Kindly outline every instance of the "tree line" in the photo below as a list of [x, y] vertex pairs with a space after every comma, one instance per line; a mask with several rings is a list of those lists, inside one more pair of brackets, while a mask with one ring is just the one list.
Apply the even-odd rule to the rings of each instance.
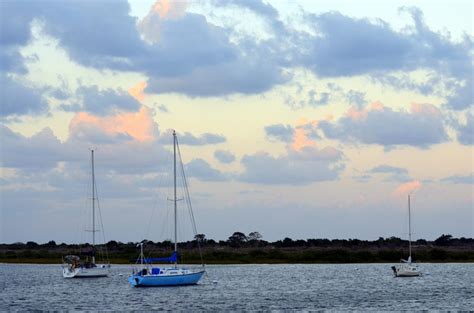
[[[234, 232], [225, 240], [216, 240], [206, 238], [205, 234], [197, 234], [193, 240], [178, 243], [180, 262], [185, 263], [201, 263], [201, 254], [206, 264], [274, 263], [354, 263], [397, 262], [408, 254], [408, 242], [398, 237], [379, 238], [375, 240], [345, 239], [300, 239], [294, 240], [288, 237], [272, 242], [266, 241], [259, 232], [252, 232], [246, 235], [242, 232]], [[68, 254], [90, 255], [92, 247], [89, 243], [79, 244], [57, 244], [54, 240], [41, 244], [31, 241], [24, 243], [0, 244], [0, 262], [23, 263], [57, 263], [61, 261], [62, 257]], [[426, 262], [474, 262], [474, 238], [455, 238], [448, 234], [444, 234], [432, 241], [421, 239], [412, 242], [414, 249], [413, 257], [415, 261]], [[138, 255], [137, 242], [121, 242], [112, 240], [103, 245], [96, 245], [94, 252], [97, 257], [108, 257], [111, 263], [135, 263]], [[168, 257], [173, 249], [173, 243], [169, 240], [158, 242], [143, 240], [147, 257]]]
[[[264, 240], [262, 235], [258, 231], [250, 232], [247, 236], [242, 232], [236, 231], [226, 240], [220, 240], [208, 239], [205, 234], [197, 234], [194, 238], [194, 240], [178, 243], [179, 247], [184, 248], [197, 248], [199, 244], [201, 248], [218, 247], [243, 248], [261, 248], [265, 247], [280, 248], [316, 247], [329, 248], [333, 247], [344, 248], [362, 248], [379, 247], [396, 248], [408, 246], [408, 241], [394, 236], [385, 238], [380, 237], [376, 240], [344, 239], [300, 239], [294, 240], [288, 237], [272, 242]], [[449, 234], [443, 234], [433, 241], [421, 239], [412, 242], [413, 246], [465, 247], [474, 246], [474, 238], [455, 238]], [[91, 245], [89, 243], [77, 244], [58, 244], [53, 240], [43, 244], [39, 244], [33, 241], [29, 241], [25, 243], [20, 242], [9, 244], [0, 244], [0, 247], [21, 248], [37, 248], [44, 247], [48, 248], [61, 247], [76, 247], [80, 246], [87, 247]], [[122, 246], [131, 246], [136, 247], [137, 242], [131, 242], [123, 243], [119, 241], [111, 240], [104, 245], [109, 249], [113, 249]], [[142, 240], [147, 245], [162, 248], [170, 247], [174, 244], [169, 240], [165, 240], [161, 242], [154, 242], [151, 240]]]

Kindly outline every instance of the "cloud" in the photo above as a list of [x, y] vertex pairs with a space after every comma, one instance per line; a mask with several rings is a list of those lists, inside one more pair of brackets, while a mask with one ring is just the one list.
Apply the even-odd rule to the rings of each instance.
[[304, 119], [299, 121], [297, 126], [294, 131], [293, 141], [291, 144], [291, 146], [294, 150], [299, 151], [306, 147], [310, 147], [315, 145], [315, 143], [312, 139], [310, 135], [312, 134], [317, 136], [317, 134], [313, 131], [313, 127], [317, 125], [317, 122], [309, 122]]
[[255, 14], [271, 19], [277, 19], [279, 15], [277, 10], [269, 4], [264, 3], [260, 0], [252, 1], [246, 1], [224, 0], [213, 0], [212, 2], [214, 6], [219, 7], [224, 7], [243, 8], [255, 13]]
[[410, 175], [409, 177], [407, 169], [398, 167], [395, 167], [387, 165], [379, 165], [369, 170], [367, 173], [374, 174], [389, 174], [391, 175], [386, 178], [386, 182], [387, 181], [406, 182], [411, 180]]
[[40, 132], [30, 137], [23, 136], [12, 131], [7, 127], [0, 124], [0, 129], [2, 149], [1, 166], [7, 168], [16, 168], [26, 170], [43, 170], [55, 167], [58, 162], [63, 160], [65, 156], [65, 151], [63, 151], [61, 142], [53, 133], [50, 128], [45, 128]]
[[145, 96], [144, 90], [147, 86], [146, 80], [141, 82], [138, 82], [135, 86], [131, 87], [128, 91], [130, 95], [136, 99], [137, 101], [142, 102], [144, 101], [146, 94]]
[[162, 20], [167, 19], [175, 19], [181, 17], [185, 14], [186, 7], [187, 5], [186, 1], [177, 1], [161, 0], [157, 0], [152, 6], [148, 14], [139, 22], [137, 27], [144, 39], [150, 43], [155, 43], [159, 42], [160, 38], [160, 27]]
[[170, 112], [169, 111], [167, 107], [164, 105], [162, 104], [158, 106], [158, 110], [161, 112], [166, 113]]
[[473, 94], [474, 86], [474, 81], [472, 75], [473, 69], [471, 64], [471, 74], [466, 77], [463, 81], [455, 83], [453, 87], [453, 91], [451, 95], [448, 96], [445, 104], [449, 107], [455, 110], [461, 110], [472, 107], [474, 104], [474, 92]]
[[[98, 138], [103, 137], [111, 139], [114, 138], [123, 139], [132, 138], [139, 141], [151, 141], [157, 138], [159, 134], [158, 126], [153, 120], [151, 110], [145, 106], [141, 106], [139, 111], [135, 113], [130, 113], [124, 112], [105, 117], [96, 116], [85, 112], [77, 113], [71, 121], [69, 128], [71, 138], [78, 140], [83, 140], [89, 142], [96, 142]], [[100, 136], [101, 133], [105, 136]]]
[[365, 174], [363, 175], [353, 176], [352, 178], [358, 182], [364, 183], [369, 181], [369, 180], [373, 178], [371, 177], [373, 176]]
[[[132, 59], [146, 53], [146, 48], [137, 31], [135, 19], [129, 15], [130, 8], [127, 1], [116, 1], [107, 0], [98, 2], [90, 2], [74, 1], [73, 4], [53, 1], [42, 2], [36, 9], [36, 17], [41, 18], [43, 22], [43, 31], [59, 40], [59, 46], [65, 49], [73, 60], [83, 65], [101, 69], [107, 68], [119, 70], [130, 70], [134, 68]], [[28, 6], [24, 6], [22, 10], [31, 10]]]
[[[267, 91], [275, 85], [287, 82], [292, 76], [283, 73], [280, 69], [275, 67], [271, 62], [258, 59], [248, 59], [240, 57], [233, 62], [228, 62], [220, 64], [203, 66], [181, 75], [171, 76], [164, 76], [152, 75], [148, 82], [147, 92], [154, 93], [178, 93], [185, 94], [192, 97], [202, 97], [223, 96], [236, 93], [249, 94], [255, 94]], [[163, 68], [164, 66], [156, 65], [156, 68]]]
[[0, 89], [1, 93], [0, 100], [0, 117], [18, 116], [32, 114], [44, 114], [49, 112], [48, 103], [42, 96], [41, 91], [38, 89], [26, 86], [12, 79], [6, 75], [0, 74]]
[[312, 121], [303, 118], [296, 122], [296, 126], [294, 127], [290, 125], [278, 124], [269, 125], [264, 128], [267, 137], [271, 140], [278, 140], [288, 144], [290, 148], [294, 150], [299, 151], [307, 147], [314, 147], [316, 143], [313, 139], [320, 139], [317, 129], [318, 122], [314, 120]]
[[469, 174], [471, 175], [464, 175], [466, 176], [460, 175], [455, 175], [443, 178], [440, 181], [442, 182], [456, 184], [470, 184], [470, 185], [474, 184], [474, 173]]
[[369, 144], [376, 144], [388, 147], [400, 145], [405, 145], [421, 147], [427, 147], [431, 145], [441, 143], [449, 139], [444, 125], [442, 114], [435, 106], [428, 104], [412, 104], [410, 112], [404, 111], [395, 111], [376, 102], [371, 105], [361, 109], [352, 106], [347, 112], [345, 116], [334, 122], [324, 121], [319, 122], [318, 128], [322, 130], [325, 136], [330, 139], [337, 139], [346, 142]]
[[407, 174], [408, 172], [406, 169], [398, 167], [395, 167], [387, 165], [381, 165], [377, 166], [368, 171], [370, 173], [388, 173], [403, 174]]
[[23, 10], [23, 5], [26, 4], [19, 1], [0, 1], [0, 10], [2, 13], [2, 17], [0, 20], [0, 27], [1, 31], [0, 36], [0, 45], [3, 47], [0, 50], [0, 62], [1, 66], [0, 71], [19, 74], [23, 74], [28, 73], [24, 63], [26, 61], [19, 51], [21, 47], [27, 44], [31, 38], [31, 23], [35, 14], [34, 8], [35, 4], [31, 4], [34, 10]]
[[464, 145], [473, 145], [474, 143], [474, 114], [471, 112], [469, 112], [465, 114], [466, 122], [465, 124], [455, 124], [454, 126], [457, 131], [457, 138], [460, 143]]
[[340, 161], [342, 157], [342, 152], [332, 147], [328, 147], [321, 149], [314, 147], [304, 147], [300, 150], [294, 151], [289, 149], [287, 155], [275, 157], [263, 152], [252, 155], [246, 155], [242, 158], [241, 162], [244, 167], [244, 171], [236, 178], [244, 182], [260, 184], [277, 184], [302, 185], [320, 181], [328, 181], [337, 179], [344, 166]]
[[308, 99], [309, 97], [308, 103], [310, 106], [314, 106], [327, 105], [329, 102], [330, 94], [327, 92], [322, 92], [318, 94], [315, 90], [312, 90], [308, 91]]
[[[37, 5], [19, 1], [14, 5], [5, 5], [4, 16], [18, 16], [18, 19], [7, 19], [2, 26], [14, 32], [17, 21], [22, 21], [22, 27], [18, 30], [24, 39], [13, 42], [8, 56], [11, 60], [11, 68], [24, 68], [19, 49], [27, 44], [31, 37], [30, 25], [34, 19], [41, 20], [41, 31], [58, 40], [58, 46], [66, 51], [72, 61], [91, 68], [141, 72], [149, 77], [147, 92], [162, 93], [172, 93], [177, 92], [192, 96], [204, 97], [226, 95], [236, 93], [257, 93], [271, 89], [274, 85], [286, 82], [291, 76], [284, 73], [283, 68], [277, 65], [278, 53], [269, 58], [268, 45], [260, 45], [246, 38], [238, 44], [232, 41], [229, 35], [229, 30], [212, 24], [202, 15], [185, 11], [185, 5], [180, 2], [157, 1], [145, 19], [140, 22], [137, 30], [135, 19], [129, 15], [129, 5], [127, 1], [112, 1], [106, 0], [99, 3], [84, 3], [76, 0], [73, 5], [52, 1], [47, 1]], [[2, 50], [4, 56], [9, 50]]]
[[69, 167], [88, 163], [83, 160], [89, 160], [87, 156], [91, 147], [96, 148], [99, 159], [108, 161], [100, 163], [101, 168], [108, 171], [113, 176], [125, 174], [132, 174], [149, 173], [155, 171], [161, 172], [172, 166], [162, 161], [171, 159], [170, 152], [155, 140], [159, 137], [158, 126], [152, 119], [148, 108], [144, 107], [137, 113], [125, 113], [107, 117], [94, 116], [87, 113], [79, 113], [71, 120], [69, 128], [69, 137], [62, 143], [48, 127], [31, 137], [26, 137], [15, 133], [5, 126], [1, 127], [2, 141], [2, 167], [21, 170], [21, 177], [27, 177], [32, 170], [43, 171], [58, 167]]
[[214, 152], [214, 156], [219, 162], [228, 164], [233, 162], [235, 160], [235, 156], [230, 151], [218, 150], [217, 150]]
[[[451, 94], [447, 96], [447, 105], [454, 109], [468, 108], [472, 103], [472, 39], [468, 36], [456, 43], [447, 36], [431, 31], [424, 22], [422, 12], [415, 8], [404, 8], [412, 17], [413, 23], [397, 33], [386, 21], [351, 18], [336, 12], [317, 14], [302, 12], [305, 25], [309, 30], [304, 32], [282, 22], [276, 9], [269, 4], [259, 1], [212, 1], [211, 5], [217, 8], [238, 8], [254, 14], [269, 26], [270, 37], [263, 39], [254, 34], [243, 34], [234, 29], [232, 21], [222, 26], [214, 25], [203, 15], [186, 11], [186, 2], [158, 0], [143, 20], [139, 21], [129, 15], [130, 7], [126, 0], [107, 0], [93, 3], [45, 1], [38, 3], [15, 1], [2, 4], [2, 43], [5, 47], [0, 54], [8, 72], [26, 72], [24, 61], [18, 51], [32, 40], [30, 24], [35, 20], [40, 21], [42, 32], [56, 39], [59, 47], [65, 50], [73, 61], [92, 68], [139, 72], [147, 75], [147, 92], [160, 93], [179, 93], [194, 97], [222, 96], [236, 93], [253, 94], [267, 91], [277, 85], [288, 82], [292, 78], [291, 69], [304, 67], [320, 77], [347, 77], [357, 75], [368, 75], [383, 76], [396, 71], [412, 71], [424, 69], [434, 72], [433, 76], [444, 77], [428, 83], [425, 89], [430, 90], [428, 85], [443, 82]], [[328, 103], [329, 93], [310, 93], [308, 102], [313, 105], [323, 105]]]
[[265, 126], [264, 131], [265, 129], [266, 136], [270, 139], [276, 139], [285, 142], [291, 142], [293, 138], [294, 134], [294, 129], [293, 127], [289, 125], [279, 124], [272, 124], [274, 125]]
[[223, 181], [227, 179], [221, 172], [211, 167], [205, 160], [199, 159], [194, 159], [185, 165], [186, 177], [193, 177], [198, 179], [202, 181]]
[[[60, 107], [66, 111], [78, 112], [76, 111], [83, 111], [98, 115], [104, 116], [108, 114], [113, 114], [122, 111], [138, 111], [141, 105], [134, 96], [141, 96], [138, 94], [133, 95], [121, 89], [115, 90], [109, 88], [101, 90], [96, 86], [81, 86], [76, 91], [76, 100], [71, 104], [65, 103]], [[132, 92], [139, 92], [132, 88]]]
[[[337, 77], [361, 75], [370, 75], [381, 76], [381, 74], [396, 71], [412, 71], [420, 69], [428, 69], [457, 80], [459, 85], [455, 87], [453, 96], [448, 99], [451, 107], [458, 109], [466, 108], [472, 104], [472, 93], [467, 92], [472, 89], [472, 40], [467, 36], [460, 42], [454, 42], [448, 37], [431, 31], [424, 22], [422, 12], [416, 8], [403, 8], [402, 12], [407, 12], [411, 15], [414, 25], [405, 27], [402, 31], [397, 32], [392, 29], [389, 24], [381, 20], [355, 19], [336, 12], [317, 14], [306, 14], [306, 21], [317, 35], [310, 35], [301, 43], [306, 53], [296, 58], [304, 65], [308, 67], [317, 75], [323, 77]], [[433, 79], [432, 84], [439, 81]], [[417, 84], [410, 88], [418, 88]], [[428, 84], [424, 88], [432, 88]]]
[[414, 181], [407, 182], [399, 185], [394, 191], [392, 194], [397, 197], [402, 197], [413, 193], [419, 189], [420, 189], [422, 185], [418, 180], [414, 180]]
[[[197, 137], [192, 134], [188, 132], [181, 134], [178, 133], [178, 140], [180, 145], [194, 145], [192, 146], [206, 145], [223, 143], [227, 140], [224, 136], [216, 134], [209, 133], [205, 133]], [[173, 141], [169, 141], [167, 137], [162, 136], [159, 141], [166, 144], [171, 144]]]
[[363, 105], [367, 102], [365, 98], [366, 94], [366, 93], [350, 89], [345, 95], [345, 96], [347, 100], [350, 104], [353, 104], [359, 107], [363, 107]]

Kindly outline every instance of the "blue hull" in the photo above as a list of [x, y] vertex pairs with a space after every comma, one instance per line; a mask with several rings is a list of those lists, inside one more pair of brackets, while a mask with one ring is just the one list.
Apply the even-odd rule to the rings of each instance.
[[198, 284], [196, 283], [200, 280], [204, 273], [204, 271], [189, 274], [177, 275], [148, 275], [144, 276], [138, 275], [133, 275], [128, 278], [129, 283], [134, 287], [149, 287], [172, 286], [180, 286]]

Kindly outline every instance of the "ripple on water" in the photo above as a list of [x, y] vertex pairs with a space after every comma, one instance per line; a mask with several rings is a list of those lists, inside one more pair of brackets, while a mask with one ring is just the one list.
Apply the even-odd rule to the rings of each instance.
[[[303, 265], [259, 265], [207, 266], [209, 279], [196, 286], [169, 288], [131, 288], [127, 281], [127, 274], [130, 270], [130, 266], [119, 265], [113, 266], [111, 277], [96, 279], [63, 279], [59, 265], [18, 265], [0, 264], [0, 310], [52, 310], [167, 310], [171, 311], [246, 310], [316, 310], [320, 309], [347, 310], [420, 310], [424, 309], [439, 310], [468, 310], [474, 307], [472, 283], [467, 277], [474, 277], [474, 264], [423, 264], [422, 268], [431, 274], [423, 277], [405, 279], [393, 278], [389, 264]], [[217, 284], [210, 282], [216, 280]]]

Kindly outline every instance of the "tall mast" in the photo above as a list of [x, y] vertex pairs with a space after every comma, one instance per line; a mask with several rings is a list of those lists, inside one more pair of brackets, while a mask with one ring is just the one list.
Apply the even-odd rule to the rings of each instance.
[[[174, 216], [174, 251], [177, 255], [177, 191], [176, 170], [176, 146], [177, 142], [176, 137], [176, 133], [174, 129], [173, 132], [173, 145], [174, 157], [173, 161], [174, 169]], [[175, 266], [177, 266], [177, 259], [175, 262]]]
[[409, 260], [411, 260], [411, 214], [410, 199], [410, 195], [408, 195], [408, 205], [409, 221]]
[[91, 153], [92, 179], [92, 235], [93, 239], [92, 244], [93, 248], [92, 263], [95, 263], [95, 182], [94, 163], [94, 151], [95, 150], [91, 149]]

